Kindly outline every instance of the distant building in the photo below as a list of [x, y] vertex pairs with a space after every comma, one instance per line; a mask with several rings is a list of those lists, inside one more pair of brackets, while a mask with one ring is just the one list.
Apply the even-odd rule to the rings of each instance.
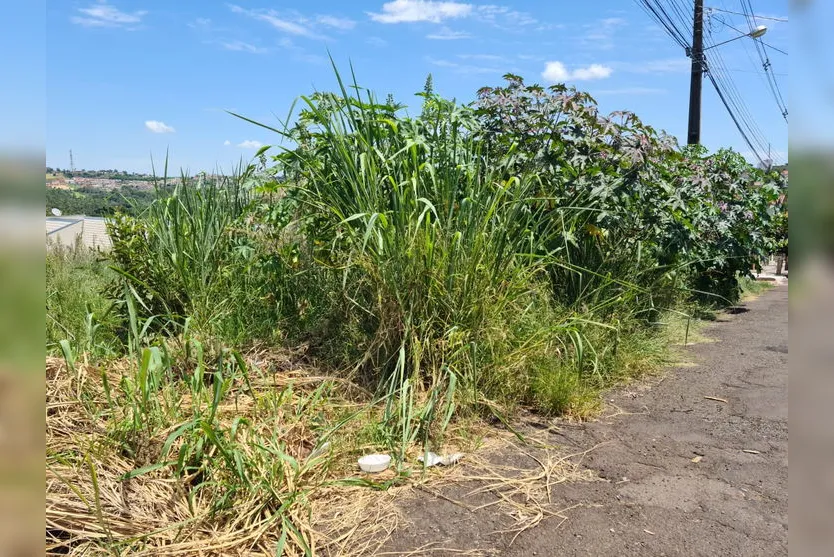
[[92, 249], [109, 249], [112, 245], [109, 235], [107, 234], [105, 217], [92, 217], [81, 215], [46, 217], [46, 241], [48, 246], [62, 245], [73, 247], [78, 241], [82, 245]]

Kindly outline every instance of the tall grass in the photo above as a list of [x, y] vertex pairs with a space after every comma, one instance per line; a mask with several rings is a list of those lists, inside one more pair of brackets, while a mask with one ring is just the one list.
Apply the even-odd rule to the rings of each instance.
[[[535, 171], [516, 172], [515, 151], [499, 156], [484, 151], [472, 109], [426, 94], [422, 114], [414, 118], [400, 115], [390, 103], [382, 104], [355, 82], [346, 85], [336, 72], [340, 92], [304, 96], [296, 127], [274, 130], [295, 144], [273, 158], [283, 178], [281, 203], [293, 207], [295, 218], [285, 223], [302, 258], [300, 274], [317, 279], [303, 286], [326, 319], [322, 328], [307, 328], [308, 335], [322, 337], [324, 361], [376, 390], [385, 402], [381, 423], [385, 442], [400, 463], [413, 443], [426, 449], [440, 444], [451, 418], [472, 412], [492, 414], [503, 420], [514, 404], [527, 403], [550, 413], [570, 412], [583, 416], [593, 409], [595, 393], [623, 362], [640, 360], [640, 350], [626, 338], [639, 332], [636, 322], [653, 320], [656, 293], [669, 285], [664, 272], [648, 256], [641, 262], [639, 243], [626, 255], [617, 239], [587, 234], [599, 207], [581, 195], [572, 203], [542, 196], [552, 185]], [[283, 319], [298, 322], [300, 316], [285, 310]]]
[[[393, 406], [423, 390], [430, 422], [443, 412], [435, 404], [453, 405], [453, 394], [470, 404], [488, 403], [492, 397], [505, 401], [525, 397], [526, 375], [536, 372], [531, 353], [552, 348], [554, 332], [573, 330], [573, 325], [534, 313], [549, 306], [544, 289], [546, 254], [538, 246], [552, 231], [540, 224], [539, 213], [529, 201], [540, 185], [535, 174], [507, 177], [502, 161], [490, 161], [472, 132], [471, 111], [431, 96], [421, 118], [391, 118], [390, 109], [353, 83], [353, 95], [339, 78], [341, 95], [321, 94], [303, 98], [302, 130], [283, 130], [284, 135], [307, 144], [276, 157], [288, 176], [287, 194], [300, 204], [301, 224], [315, 261], [325, 261], [340, 277], [343, 314], [362, 323], [366, 338], [358, 361], [347, 362], [365, 382], [385, 389]], [[521, 334], [524, 325], [539, 321], [539, 331]], [[408, 430], [410, 415], [397, 421]]]
[[113, 356], [119, 352], [120, 346], [116, 332], [120, 325], [120, 320], [111, 300], [105, 294], [107, 284], [114, 276], [109, 268], [104, 254], [86, 247], [79, 241], [72, 246], [50, 245], [46, 253], [46, 347], [48, 353], [60, 353], [60, 341], [70, 341], [76, 349], [93, 357]]
[[178, 334], [188, 321], [192, 329], [220, 344], [239, 345], [256, 337], [270, 339], [274, 308], [263, 298], [264, 280], [258, 257], [246, 234], [243, 219], [251, 207], [251, 193], [256, 183], [251, 167], [238, 169], [230, 175], [207, 178], [203, 175], [193, 178], [184, 175], [171, 186], [165, 176], [158, 187], [159, 197], [138, 217], [118, 215], [110, 222], [109, 232], [115, 243], [111, 256], [113, 267], [120, 279], [111, 285], [110, 294], [114, 299], [131, 300], [132, 308], [124, 303], [123, 314], [134, 310], [145, 320], [155, 320], [154, 330], [166, 330], [168, 334]]

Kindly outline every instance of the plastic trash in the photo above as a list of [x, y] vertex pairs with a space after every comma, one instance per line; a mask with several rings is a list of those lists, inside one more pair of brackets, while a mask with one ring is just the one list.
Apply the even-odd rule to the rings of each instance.
[[391, 456], [384, 454], [369, 454], [371, 455], [366, 455], [358, 459], [359, 466], [362, 471], [371, 473], [382, 472], [389, 467], [391, 460]]
[[331, 446], [330, 442], [325, 442], [317, 447], [308, 455], [307, 460], [311, 460], [328, 452], [329, 452]]
[[464, 453], [455, 453], [448, 455], [439, 455], [433, 452], [429, 452], [424, 455], [418, 456], [418, 461], [423, 462], [427, 468], [438, 465], [449, 466], [459, 461], [464, 455]]

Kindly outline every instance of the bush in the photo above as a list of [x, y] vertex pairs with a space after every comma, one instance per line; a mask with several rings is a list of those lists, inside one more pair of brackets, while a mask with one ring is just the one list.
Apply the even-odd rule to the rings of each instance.
[[183, 176], [176, 185], [159, 190], [160, 196], [139, 216], [118, 215], [108, 222], [108, 230], [113, 242], [111, 257], [118, 277], [107, 290], [113, 299], [131, 301], [120, 306], [124, 317], [131, 311], [152, 330], [176, 334], [188, 324], [196, 333], [222, 343], [239, 344], [258, 338], [270, 338], [275, 321], [273, 305], [265, 297], [266, 270], [261, 266], [257, 251], [250, 241], [244, 218], [249, 212], [250, 173], [243, 173], [219, 180], [193, 180]]
[[[534, 174], [508, 178], [500, 163], [485, 156], [472, 127], [476, 125], [473, 110], [428, 95], [422, 117], [413, 119], [393, 115], [391, 106], [377, 104], [373, 98], [352, 97], [320, 93], [309, 98], [296, 128], [286, 132], [298, 146], [274, 158], [288, 181], [281, 185], [290, 201], [298, 206], [298, 250], [306, 255], [306, 265], [318, 266], [340, 278], [326, 333], [330, 344], [358, 343], [361, 353], [353, 353], [350, 360], [332, 362], [334, 366], [354, 369], [367, 384], [395, 392], [408, 382], [429, 388], [445, 388], [453, 375], [463, 397], [504, 396], [510, 370], [518, 367], [514, 359], [524, 360], [526, 337], [514, 338], [511, 331], [535, 309], [533, 288], [544, 278], [543, 256], [532, 254], [539, 211], [528, 203], [539, 182]], [[550, 329], [551, 324], [532, 318]]]
[[[427, 438], [445, 412], [529, 403], [554, 412], [581, 406], [583, 397], [617, 376], [617, 369], [637, 361], [663, 311], [695, 299], [732, 303], [738, 294], [738, 280], [772, 247], [773, 177], [756, 170], [730, 150], [708, 155], [702, 148], [678, 148], [674, 141], [625, 111], [602, 117], [590, 95], [559, 85], [546, 90], [508, 74], [505, 87], [482, 89], [474, 106], [460, 106], [425, 90], [421, 115], [408, 118], [392, 100], [382, 104], [355, 83], [346, 87], [337, 74], [340, 90], [304, 97], [295, 125], [277, 131], [293, 145], [268, 158], [262, 149], [256, 164], [221, 184], [184, 180], [137, 217], [118, 217], [112, 226], [114, 263], [121, 277], [112, 294], [134, 300], [122, 312], [134, 311], [156, 331], [169, 334], [186, 328], [226, 344], [279, 341], [306, 346], [319, 365], [342, 372], [387, 397], [386, 423], [392, 439]], [[646, 361], [654, 361], [655, 351], [645, 350]]]
[[[66, 366], [52, 362], [47, 371], [53, 428], [49, 429], [50, 498], [72, 502], [58, 514], [67, 526], [47, 531], [56, 544], [122, 553], [161, 547], [191, 551], [205, 535], [224, 535], [225, 549], [247, 551], [271, 520], [269, 547], [308, 553], [329, 536], [309, 522], [317, 508], [328, 505], [318, 487], [348, 484], [385, 488], [407, 477], [416, 448], [439, 451], [451, 420], [488, 413], [507, 424], [507, 412], [522, 404], [544, 413], [585, 417], [598, 407], [600, 389], [668, 362], [671, 342], [690, 338], [689, 319], [678, 310], [699, 301], [733, 303], [745, 274], [776, 244], [779, 208], [773, 176], [757, 171], [734, 152], [682, 148], [629, 113], [599, 114], [592, 97], [561, 85], [546, 90], [508, 74], [505, 87], [481, 89], [475, 106], [462, 106], [436, 96], [427, 82], [421, 115], [409, 118], [391, 98], [383, 105], [354, 82], [348, 87], [338, 77], [340, 90], [301, 98], [304, 107], [293, 126], [276, 130], [290, 145], [268, 158], [264, 148], [251, 166], [223, 179], [164, 181], [146, 211], [109, 221], [113, 247], [108, 260], [79, 249], [50, 253], [47, 262], [47, 332], [51, 345], [67, 337], [81, 354], [108, 355], [108, 350], [133, 356], [111, 366], [78, 365], [71, 349], [66, 350]], [[142, 518], [130, 531], [101, 536], [102, 516], [119, 517], [118, 498], [93, 507], [74, 497], [99, 502], [99, 491], [114, 492], [129, 479], [155, 500], [163, 482], [187, 503]], [[372, 448], [393, 455], [398, 474], [380, 483], [341, 476]], [[264, 346], [301, 353], [317, 377], [303, 377], [270, 364]], [[353, 543], [338, 520], [338, 544]], [[254, 344], [257, 352], [250, 367], [245, 354]], [[346, 377], [367, 389], [346, 388]]]
[[[624, 306], [651, 320], [656, 315], [655, 308], [672, 305], [683, 286], [688, 287], [697, 299], [732, 303], [738, 298], [738, 274], [747, 274], [773, 247], [771, 226], [778, 194], [778, 177], [753, 168], [738, 154], [726, 149], [709, 156], [702, 147], [677, 149], [674, 139], [642, 123], [634, 114], [623, 111], [601, 116], [591, 96], [559, 84], [545, 90], [537, 85], [525, 85], [521, 78], [508, 73], [506, 87], [480, 89], [477, 104], [483, 142], [494, 156], [511, 158], [513, 172], [537, 172], [542, 179], [541, 202], [552, 208], [546, 215], [557, 220], [564, 231], [560, 246], [546, 246], [560, 255], [560, 261], [550, 270], [555, 294], [568, 306], [601, 307], [621, 295], [632, 299]], [[617, 306], [606, 305], [608, 312]]]

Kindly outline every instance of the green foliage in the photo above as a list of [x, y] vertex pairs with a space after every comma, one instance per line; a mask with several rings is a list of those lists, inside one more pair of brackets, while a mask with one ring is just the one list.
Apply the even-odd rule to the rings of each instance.
[[517, 404], [530, 404], [546, 411], [584, 413], [596, 391], [627, 369], [643, 370], [641, 362], [657, 362], [653, 345], [661, 315], [693, 300], [730, 303], [739, 295], [739, 279], [776, 246], [774, 217], [780, 212], [775, 175], [755, 170], [735, 152], [676, 147], [675, 141], [625, 112], [602, 116], [591, 97], [561, 84], [545, 89], [508, 74], [506, 86], [480, 89], [475, 105], [462, 106], [437, 96], [428, 78], [419, 117], [405, 116], [391, 97], [382, 103], [355, 82], [345, 85], [337, 73], [339, 90], [304, 96], [294, 124], [272, 130], [290, 141], [274, 155], [262, 148], [253, 165], [225, 179], [187, 179], [159, 188], [157, 197], [141, 215], [119, 215], [111, 221], [112, 263], [117, 275], [107, 293], [118, 303], [121, 341], [138, 357], [142, 352], [137, 340], [149, 333], [177, 336], [187, 330], [215, 348], [261, 342], [303, 345], [320, 366], [343, 374], [376, 392], [385, 403], [379, 438], [400, 458], [414, 442], [426, 447], [440, 440], [451, 416], [474, 412], [500, 414]]
[[[508, 370], [529, 371], [521, 362], [538, 346], [528, 337], [512, 334], [538, 303], [539, 293], [531, 289], [545, 269], [530, 244], [537, 214], [527, 202], [537, 183], [534, 175], [508, 178], [484, 157], [471, 127], [475, 125], [472, 110], [428, 95], [421, 118], [392, 120], [389, 109], [356, 87], [357, 95], [317, 94], [305, 99], [298, 126], [285, 132], [298, 146], [273, 158], [286, 179], [282, 201], [295, 208], [296, 252], [302, 255], [301, 267], [314, 268], [315, 276], [330, 275], [322, 284], [337, 291], [328, 299], [323, 291], [313, 298], [332, 303], [324, 328], [307, 332], [330, 345], [354, 345], [358, 349], [330, 362], [334, 367], [353, 369], [362, 382], [387, 394], [385, 425], [400, 454], [415, 440], [427, 444], [436, 421], [459, 399], [476, 406], [493, 397], [505, 403], [525, 396], [524, 380], [511, 380]], [[570, 324], [547, 325], [548, 329], [567, 329]]]
[[46, 212], [47, 216], [51, 215], [51, 210], [56, 207], [66, 215], [108, 216], [118, 213], [137, 215], [149, 205], [156, 196], [155, 192], [125, 185], [121, 185], [118, 189], [110, 190], [105, 190], [90, 188], [80, 188], [71, 190], [46, 187]]
[[789, 229], [788, 216], [788, 196], [787, 191], [783, 191], [779, 197], [776, 206], [776, 212], [773, 218], [771, 234], [775, 243], [775, 249], [777, 253], [788, 255], [789, 241], [788, 233]]
[[104, 293], [107, 282], [112, 276], [102, 255], [79, 244], [75, 246], [50, 246], [46, 254], [46, 342], [47, 352], [58, 353], [61, 340], [68, 340], [80, 351], [94, 357], [113, 355], [120, 349], [115, 333], [119, 326], [119, 320]]
[[[167, 329], [170, 334], [184, 326], [187, 318], [195, 330], [215, 339], [235, 344], [257, 337], [268, 338], [272, 323], [270, 303], [262, 297], [265, 271], [248, 237], [244, 216], [249, 209], [250, 173], [243, 172], [221, 180], [193, 181], [184, 176], [165, 194], [166, 188], [160, 188], [158, 197], [143, 214], [137, 217], [120, 214], [108, 222], [108, 230], [113, 242], [111, 257], [118, 279], [111, 283], [109, 294], [114, 299], [133, 298], [140, 319], [157, 319], [156, 330]], [[127, 312], [127, 305], [122, 305], [122, 311]]]
[[733, 301], [738, 297], [737, 275], [746, 273], [774, 248], [770, 231], [778, 189], [778, 174], [758, 171], [736, 153], [724, 149], [710, 156], [701, 148], [677, 149], [673, 139], [642, 123], [634, 114], [619, 111], [607, 116], [600, 115], [591, 96], [559, 84], [545, 90], [538, 85], [526, 86], [521, 78], [508, 73], [506, 87], [480, 89], [476, 104], [484, 143], [493, 155], [512, 158], [514, 172], [538, 172], [542, 177], [541, 199], [551, 207], [548, 216], [557, 219], [565, 232], [559, 267], [550, 272], [556, 294], [566, 305], [594, 307], [621, 296], [634, 298], [629, 308], [652, 315], [657, 305], [668, 306], [684, 286], [703, 299]]

